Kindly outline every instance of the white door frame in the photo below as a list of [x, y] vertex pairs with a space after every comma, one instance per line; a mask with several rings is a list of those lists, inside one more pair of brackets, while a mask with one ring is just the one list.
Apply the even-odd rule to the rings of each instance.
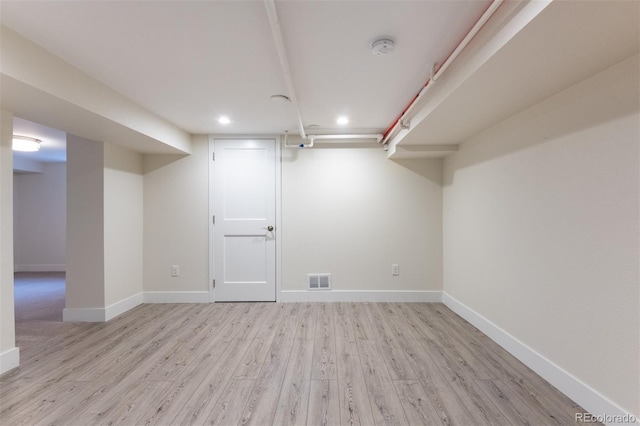
[[214, 181], [215, 161], [213, 161], [213, 155], [215, 151], [214, 145], [216, 139], [223, 139], [227, 140], [232, 139], [242, 140], [249, 139], [270, 139], [275, 140], [276, 172], [275, 190], [276, 194], [275, 216], [276, 216], [275, 251], [276, 258], [275, 273], [276, 286], [275, 290], [276, 296], [276, 302], [280, 301], [281, 288], [282, 241], [280, 236], [282, 228], [281, 213], [281, 139], [279, 135], [209, 135], [208, 151], [209, 195], [209, 243], [209, 280], [208, 284], [209, 292], [209, 303], [215, 302], [215, 294], [213, 283], [215, 278], [214, 245], [214, 237], [215, 227], [213, 223], [214, 207]]

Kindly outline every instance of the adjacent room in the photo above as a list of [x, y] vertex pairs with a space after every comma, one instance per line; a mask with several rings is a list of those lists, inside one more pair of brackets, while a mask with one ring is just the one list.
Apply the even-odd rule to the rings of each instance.
[[22, 119], [13, 117], [13, 131], [15, 135], [35, 134], [48, 142], [37, 151], [31, 151], [29, 145], [13, 152], [13, 198], [14, 288], [16, 331], [16, 347], [24, 347], [42, 341], [74, 326], [63, 322], [63, 310], [65, 305], [66, 205], [66, 133]]
[[[256, 424], [360, 424], [559, 425], [579, 423], [640, 424], [640, 1], [483, 0], [375, 1], [25, 1], [1, 0], [0, 11], [0, 424]], [[16, 151], [25, 142], [32, 152]]]

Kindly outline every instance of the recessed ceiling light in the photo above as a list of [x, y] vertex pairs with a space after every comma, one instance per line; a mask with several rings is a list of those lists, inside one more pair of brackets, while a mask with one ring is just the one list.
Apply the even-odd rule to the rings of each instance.
[[226, 116], [221, 116], [218, 120], [219, 123], [225, 125], [230, 123], [231, 122], [229, 118]]
[[40, 150], [40, 145], [41, 141], [39, 139], [23, 136], [13, 135], [12, 144], [12, 148], [14, 151], [29, 152], [35, 152]]
[[344, 116], [341, 116], [337, 118], [337, 122], [339, 125], [343, 125], [348, 124], [349, 120], [348, 117]]

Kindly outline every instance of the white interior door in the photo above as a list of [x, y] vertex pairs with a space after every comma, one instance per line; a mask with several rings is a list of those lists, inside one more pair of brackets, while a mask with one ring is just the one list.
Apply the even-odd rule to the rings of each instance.
[[276, 287], [276, 222], [276, 141], [272, 139], [214, 139], [214, 207], [215, 223], [213, 229], [213, 248], [215, 285], [214, 300], [218, 302], [227, 301], [275, 301]]

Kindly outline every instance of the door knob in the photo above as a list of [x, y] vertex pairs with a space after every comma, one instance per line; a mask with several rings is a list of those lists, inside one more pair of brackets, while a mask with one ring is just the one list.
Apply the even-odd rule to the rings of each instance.
[[264, 228], [261, 229], [265, 229], [270, 232], [274, 230], [274, 227], [270, 225], [268, 227]]

